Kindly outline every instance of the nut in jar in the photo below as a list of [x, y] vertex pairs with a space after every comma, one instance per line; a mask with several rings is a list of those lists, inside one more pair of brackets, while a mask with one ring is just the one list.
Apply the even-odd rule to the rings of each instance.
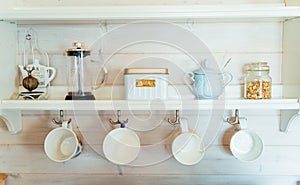
[[247, 99], [270, 99], [271, 97], [271, 84], [272, 80], [270, 76], [269, 75], [269, 69], [270, 71], [268, 64], [265, 62], [261, 62], [259, 63], [252, 63], [248, 65], [247, 74], [244, 80], [245, 85], [244, 90], [244, 97]]
[[271, 97], [271, 82], [267, 81], [251, 81], [246, 84], [246, 98], [249, 99], [270, 99]]

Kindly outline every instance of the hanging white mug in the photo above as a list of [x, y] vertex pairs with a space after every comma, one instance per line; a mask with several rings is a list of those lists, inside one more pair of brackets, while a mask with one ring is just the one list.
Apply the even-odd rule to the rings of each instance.
[[62, 127], [57, 128], [53, 130], [49, 133], [45, 139], [44, 144], [44, 149], [47, 156], [52, 160], [56, 162], [64, 162], [69, 160], [79, 155], [82, 151], [82, 145], [78, 138], [76, 134], [72, 129], [70, 124], [69, 124], [67, 120], [62, 123]]
[[235, 133], [231, 139], [230, 144], [230, 149], [232, 153], [238, 160], [243, 161], [253, 161], [257, 159], [262, 155], [264, 146], [261, 138], [254, 132], [247, 130], [247, 124], [245, 119], [241, 119], [239, 120], [240, 130]]
[[106, 136], [103, 142], [103, 151], [106, 158], [110, 161], [116, 164], [121, 165], [125, 165], [133, 161], [138, 156], [140, 149], [140, 141], [138, 135], [133, 131], [127, 128], [125, 128], [125, 123], [121, 123], [121, 128], [117, 128], [109, 132]]
[[185, 165], [192, 165], [196, 164], [203, 158], [204, 154], [204, 147], [201, 138], [194, 132], [189, 130], [188, 125], [188, 123], [186, 119], [181, 119], [180, 123], [181, 127], [181, 131], [177, 137], [176, 137], [172, 143], [172, 152], [176, 160], [181, 163]]

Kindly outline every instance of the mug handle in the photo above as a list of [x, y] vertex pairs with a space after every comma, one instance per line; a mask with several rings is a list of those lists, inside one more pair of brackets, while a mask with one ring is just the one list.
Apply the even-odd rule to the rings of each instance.
[[247, 129], [247, 119], [245, 118], [240, 118], [239, 121], [239, 126], [241, 130], [243, 130]]
[[192, 72], [189, 72], [185, 73], [184, 77], [184, 81], [185, 83], [189, 88], [194, 95], [194, 92], [193, 87], [194, 86], [190, 85], [190, 80], [194, 82], [193, 83], [195, 82], [194, 78], [194, 74]]
[[49, 75], [51, 70], [51, 75], [47, 80], [45, 83], [46, 86], [53, 80], [56, 74], [56, 69], [52, 67], [46, 67], [46, 69]]
[[226, 77], [227, 75], [227, 80], [224, 84], [223, 87], [227, 86], [233, 79], [233, 75], [231, 73], [227, 71], [228, 72], [223, 72], [223, 76]]
[[180, 123], [180, 125], [182, 133], [188, 133], [189, 132], [188, 123], [187, 119], [185, 118], [181, 118]]
[[67, 128], [72, 130], [72, 126], [69, 120], [64, 120], [62, 124], [62, 127]]
[[72, 130], [72, 126], [69, 120], [65, 120], [67, 121], [63, 121], [62, 126], [63, 127], [69, 129], [74, 133], [75, 133], [77, 139], [78, 145], [76, 149], [76, 151], [72, 158], [74, 158], [78, 156], [82, 153], [83, 147], [83, 145], [81, 141], [78, 137], [76, 133]]
[[72, 158], [76, 158], [78, 156], [82, 153], [83, 147], [82, 143], [78, 138], [78, 146], [74, 155]]

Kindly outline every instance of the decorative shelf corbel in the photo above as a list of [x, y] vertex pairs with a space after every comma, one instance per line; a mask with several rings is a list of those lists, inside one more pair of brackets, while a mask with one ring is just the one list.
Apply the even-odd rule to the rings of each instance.
[[8, 130], [11, 134], [15, 134], [19, 133], [22, 129], [22, 117], [21, 110], [1, 110], [0, 108], [0, 119], [2, 119], [5, 123], [8, 129]]

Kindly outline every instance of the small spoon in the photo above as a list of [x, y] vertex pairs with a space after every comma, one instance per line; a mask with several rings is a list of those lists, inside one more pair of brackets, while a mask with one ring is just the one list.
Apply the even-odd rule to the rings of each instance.
[[225, 64], [224, 65], [222, 71], [224, 71], [224, 70], [230, 62], [232, 58], [229, 58]]

